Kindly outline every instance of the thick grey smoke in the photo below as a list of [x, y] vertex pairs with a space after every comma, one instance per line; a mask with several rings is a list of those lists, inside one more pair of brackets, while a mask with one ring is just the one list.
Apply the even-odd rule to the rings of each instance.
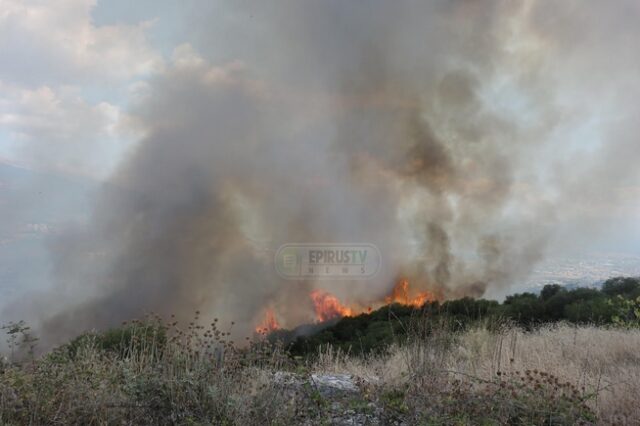
[[[314, 320], [309, 292], [314, 288], [328, 289], [346, 303], [365, 305], [384, 299], [401, 274], [416, 288], [451, 297], [499, 292], [527, 276], [542, 255], [557, 222], [578, 216], [590, 191], [610, 187], [619, 180], [636, 181], [631, 168], [619, 168], [638, 156], [637, 132], [629, 136], [629, 122], [616, 123], [617, 135], [596, 120], [601, 109], [584, 104], [584, 99], [607, 102], [617, 86], [595, 87], [598, 76], [626, 77], [629, 66], [638, 67], [638, 54], [620, 44], [639, 34], [633, 23], [599, 2], [588, 12], [571, 1], [548, 7], [527, 2], [473, 1], [376, 1], [364, 3], [332, 0], [324, 2], [235, 2], [228, 21], [216, 26], [203, 22], [197, 49], [187, 45], [177, 48], [171, 65], [150, 82], [148, 95], [133, 111], [147, 136], [115, 174], [97, 202], [91, 228], [64, 235], [52, 245], [58, 283], [55, 294], [32, 302], [41, 314], [45, 335], [67, 336], [89, 327], [107, 327], [146, 312], [185, 315], [198, 311], [235, 322], [239, 334], [248, 334], [270, 306], [284, 327]], [[366, 242], [378, 245], [384, 258], [383, 272], [369, 282], [293, 282], [280, 280], [273, 270], [273, 254], [279, 245], [288, 242]], [[609, 26], [598, 21], [603, 15], [616, 25], [611, 42], [595, 38]], [[605, 61], [612, 51], [636, 55], [619, 64]], [[586, 122], [594, 122], [594, 129], [612, 136], [575, 133]], [[586, 35], [593, 37], [594, 46], [579, 41]], [[624, 3], [638, 16], [632, 1]], [[625, 113], [637, 115], [637, 107]]]

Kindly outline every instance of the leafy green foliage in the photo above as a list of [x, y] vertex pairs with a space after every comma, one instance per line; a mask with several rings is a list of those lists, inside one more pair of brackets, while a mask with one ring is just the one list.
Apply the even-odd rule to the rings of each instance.
[[602, 287], [602, 292], [609, 297], [620, 296], [629, 299], [634, 299], [640, 296], [640, 279], [629, 277], [618, 277], [607, 280]]
[[612, 320], [616, 325], [624, 327], [640, 327], [640, 296], [635, 299], [626, 299], [621, 296], [618, 296], [614, 299], [610, 300], [608, 304], [614, 312]]
[[158, 356], [165, 346], [167, 339], [167, 328], [159, 320], [149, 318], [144, 321], [139, 321], [135, 320], [130, 323], [124, 323], [122, 327], [110, 329], [102, 333], [94, 332], [90, 332], [84, 333], [58, 349], [67, 352], [72, 359], [77, 355], [79, 349], [84, 347], [88, 344], [92, 344], [96, 348], [119, 357], [125, 358], [131, 354], [142, 351], [148, 348], [154, 348], [155, 351], [154, 356]]

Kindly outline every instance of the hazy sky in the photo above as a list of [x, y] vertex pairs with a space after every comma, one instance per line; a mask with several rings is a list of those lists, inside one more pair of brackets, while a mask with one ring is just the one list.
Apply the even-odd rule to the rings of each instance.
[[[218, 66], [238, 60], [254, 73], [279, 72], [269, 68], [273, 54], [287, 54], [268, 44], [275, 41], [258, 37], [266, 15], [263, 9], [249, 2], [142, 0], [134, 2], [123, 0], [0, 0], [0, 158], [35, 169], [46, 169], [104, 179], [141, 134], [129, 112], [129, 107], [144, 94], [147, 82], [175, 59], [175, 50], [201, 56]], [[573, 155], [607, 143], [602, 127], [625, 119], [621, 114], [636, 114], [630, 108], [638, 89], [637, 31], [629, 20], [639, 12], [631, 0], [606, 4], [567, 2], [556, 18], [559, 22], [568, 14], [573, 14], [578, 28], [555, 26], [554, 21], [535, 22], [535, 11], [521, 18], [525, 24], [511, 29], [520, 32], [510, 47], [515, 51], [529, 49], [531, 55], [514, 60], [541, 61], [553, 78], [567, 80], [562, 86], [566, 103], [583, 107], [581, 121], [567, 116], [567, 123], [558, 125], [556, 155]], [[620, 181], [608, 191], [621, 193], [617, 201], [627, 203], [626, 213], [615, 217], [614, 233], [638, 233], [639, 193], [637, 178]], [[501, 82], [498, 78], [487, 96], [493, 96], [495, 107], [525, 117], [536, 110], [514, 82], [505, 77]], [[626, 72], [612, 75], [608, 67], [626, 67]], [[529, 33], [533, 24], [538, 25], [535, 36]]]
[[[158, 80], [178, 67], [205, 65], [220, 70], [237, 70], [267, 88], [312, 100], [323, 98], [326, 80], [344, 71], [345, 58], [368, 32], [357, 29], [370, 23], [385, 31], [385, 23], [416, 19], [401, 13], [414, 7], [410, 1], [396, 7], [384, 7], [382, 2], [372, 1], [372, 8], [329, 1], [326, 7], [309, 4], [306, 10], [288, 1], [272, 2], [181, 0], [0, 0], [0, 160], [30, 169], [105, 181], [145, 136], [149, 125], [137, 115]], [[526, 202], [513, 206], [516, 210], [536, 203], [537, 198], [563, 210], [557, 217], [549, 250], [614, 250], [640, 252], [640, 183], [636, 169], [640, 152], [638, 135], [640, 82], [638, 5], [636, 1], [602, 2], [565, 1], [555, 10], [535, 2], [453, 1], [434, 2], [434, 9], [454, 18], [480, 41], [490, 33], [499, 42], [483, 65], [491, 71], [491, 79], [479, 85], [477, 96], [500, 120], [536, 130], [538, 122], [553, 123], [533, 137], [540, 137], [539, 147], [514, 168], [515, 189]], [[283, 39], [272, 30], [280, 26], [286, 34], [305, 34], [304, 43]], [[313, 51], [317, 58], [304, 54], [303, 48]], [[477, 59], [471, 49], [468, 54], [471, 63]], [[327, 28], [327, 18], [337, 24]], [[313, 13], [321, 17], [315, 26]], [[545, 104], [553, 98], [553, 109]]]
[[[474, 296], [499, 297], [522, 289], [537, 267], [559, 257], [579, 259], [581, 253], [640, 253], [640, 4], [637, 0], [544, 2], [529, 0], [371, 0], [367, 2], [338, 0], [0, 0], [0, 318], [26, 319], [54, 331], [58, 338], [78, 332], [70, 325], [109, 326], [147, 311], [189, 313], [198, 308], [252, 329], [267, 309], [274, 308], [282, 325], [291, 326], [314, 320], [309, 290], [328, 290], [351, 304], [383, 301], [399, 276], [407, 276], [418, 290], [436, 291], [444, 297]], [[366, 288], [318, 282], [290, 286], [275, 275], [268, 252], [284, 242], [372, 242], [380, 247], [387, 266]]]

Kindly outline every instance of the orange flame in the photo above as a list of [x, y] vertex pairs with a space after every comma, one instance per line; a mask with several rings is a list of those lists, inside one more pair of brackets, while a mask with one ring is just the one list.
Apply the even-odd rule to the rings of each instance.
[[274, 310], [269, 307], [265, 312], [264, 318], [261, 322], [255, 329], [256, 333], [263, 334], [267, 334], [273, 331], [280, 329], [280, 326], [276, 318]]
[[313, 290], [310, 295], [314, 305], [317, 320], [320, 322], [340, 317], [347, 317], [355, 315], [352, 309], [343, 305], [338, 299], [338, 298], [331, 294], [320, 290]]
[[[371, 313], [373, 309], [371, 305], [364, 307], [356, 305], [347, 306], [343, 305], [337, 297], [323, 290], [313, 290], [310, 295], [313, 302], [317, 321], [321, 322], [336, 318], [346, 317], [350, 317], [364, 313]], [[434, 294], [428, 291], [418, 292], [411, 292], [408, 279], [401, 279], [396, 284], [392, 290], [390, 295], [383, 300], [385, 304], [397, 303], [402, 305], [415, 307], [417, 308], [422, 307], [425, 303], [434, 301], [438, 299]], [[375, 304], [379, 307], [383, 303]]]
[[420, 307], [426, 303], [437, 300], [434, 294], [427, 291], [419, 293], [412, 297], [409, 286], [409, 281], [406, 279], [402, 279], [397, 282], [392, 291], [391, 295], [385, 298], [386, 304], [397, 303], [408, 306]]

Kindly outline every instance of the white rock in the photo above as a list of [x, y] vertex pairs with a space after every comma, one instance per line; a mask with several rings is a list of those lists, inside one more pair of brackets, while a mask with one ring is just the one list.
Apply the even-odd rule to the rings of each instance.
[[331, 394], [344, 392], [345, 393], [353, 393], [360, 392], [350, 375], [342, 374], [312, 374], [311, 378], [313, 383], [318, 389], [321, 394]]

